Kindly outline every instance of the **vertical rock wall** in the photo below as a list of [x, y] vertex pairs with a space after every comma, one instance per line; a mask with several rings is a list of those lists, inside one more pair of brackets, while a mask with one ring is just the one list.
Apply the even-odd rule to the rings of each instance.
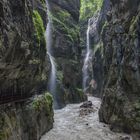
[[111, 10], [107, 12], [107, 22], [104, 24], [103, 29], [102, 36], [104, 52], [103, 54], [104, 78], [104, 87], [103, 94], [104, 94], [101, 107], [99, 113], [101, 121], [111, 124], [111, 129], [115, 131], [124, 131], [130, 133], [137, 132], [139, 135], [140, 131], [140, 66], [139, 68], [140, 62], [140, 38], [139, 34], [140, 30], [140, 18], [139, 20], [140, 12], [140, 1], [138, 0], [132, 1], [134, 0], [128, 0], [120, 1], [122, 0], [117, 1], [111, 0]]
[[[41, 89], [45, 89], [45, 86], [47, 78], [49, 67], [47, 64], [47, 59], [45, 62], [46, 56], [46, 47], [44, 35], [45, 27], [42, 19], [46, 9], [43, 3], [40, 3], [40, 1], [16, 0], [2, 0], [0, 3], [0, 10], [1, 8], [0, 15], [0, 72], [0, 102], [4, 101], [8, 101], [23, 98], [29, 97], [34, 94], [38, 94], [41, 90]], [[44, 24], [45, 24], [46, 20], [44, 20]]]
[[48, 94], [37, 95], [31, 99], [26, 99], [36, 94], [40, 94], [45, 92], [47, 83], [48, 72], [50, 68], [46, 55], [46, 47], [44, 35], [46, 25], [47, 21], [46, 12], [46, 7], [44, 1], [36, 0], [1, 0], [0, 3], [0, 140], [39, 140], [42, 134], [52, 128], [53, 122], [52, 97]]
[[79, 19], [80, 1], [78, 0], [49, 0], [50, 7], [51, 11], [51, 16], [53, 23], [53, 47], [52, 45], [53, 53], [54, 58], [55, 56], [57, 66], [57, 70], [58, 82], [60, 88], [57, 89], [58, 93], [57, 94], [57, 99], [60, 104], [60, 101], [63, 105], [59, 106], [63, 106], [66, 102], [79, 102], [83, 100], [84, 100], [84, 96], [82, 92], [82, 68], [81, 64], [80, 59], [81, 52], [79, 44], [80, 44], [79, 33]]
[[31, 99], [27, 99], [29, 100], [25, 102], [15, 103], [10, 103], [6, 105], [1, 105], [0, 108], [0, 140], [39, 140], [43, 134], [44, 134], [48, 131], [53, 127], [53, 116], [52, 101], [52, 97], [47, 92], [46, 94], [37, 96]]

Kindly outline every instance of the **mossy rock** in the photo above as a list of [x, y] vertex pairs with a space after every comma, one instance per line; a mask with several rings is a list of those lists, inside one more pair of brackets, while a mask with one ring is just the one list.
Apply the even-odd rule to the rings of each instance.
[[46, 92], [48, 93], [46, 93], [43, 95], [36, 96], [38, 97], [36, 98], [35, 99], [32, 103], [33, 108], [37, 111], [41, 111], [42, 109], [42, 107], [43, 109], [45, 105], [45, 110], [46, 108], [49, 112], [51, 110], [53, 102], [53, 99], [50, 93]]
[[35, 29], [35, 36], [37, 39], [38, 46], [43, 46], [41, 45], [45, 46], [46, 42], [45, 41], [45, 35], [44, 37], [45, 29], [43, 23], [43, 21], [38, 11], [36, 10], [34, 10], [33, 13], [33, 21]]
[[73, 42], [78, 40], [79, 38], [80, 30], [79, 26], [72, 22], [69, 21], [73, 21], [71, 16], [70, 13], [69, 13], [65, 10], [59, 10], [54, 13], [51, 13], [50, 15], [53, 21], [54, 29], [54, 31], [57, 31], [55, 32], [59, 31], [66, 37], [67, 41], [72, 43]]

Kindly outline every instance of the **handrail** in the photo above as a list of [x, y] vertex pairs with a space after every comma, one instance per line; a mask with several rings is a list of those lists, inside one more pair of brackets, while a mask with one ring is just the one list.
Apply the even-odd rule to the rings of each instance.
[[35, 95], [39, 95], [46, 91], [45, 89], [40, 89], [36, 90], [34, 92], [26, 93], [18, 94], [20, 93], [12, 93], [12, 94], [9, 92], [1, 92], [0, 97], [0, 105], [11, 103], [16, 102], [22, 102], [34, 96]]

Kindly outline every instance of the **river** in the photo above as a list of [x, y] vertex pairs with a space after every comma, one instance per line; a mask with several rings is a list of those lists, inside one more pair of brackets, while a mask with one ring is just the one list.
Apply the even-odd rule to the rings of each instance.
[[[93, 97], [89, 97], [89, 100], [92, 101], [95, 111], [92, 113], [88, 115], [84, 116], [80, 116], [79, 113], [80, 108], [79, 108], [81, 104], [72, 104], [68, 105], [64, 108], [60, 110], [55, 110], [54, 113], [54, 128], [44, 135], [41, 139], [42, 140], [128, 140], [127, 137], [129, 137], [129, 136], [125, 134], [115, 133], [111, 131], [107, 125], [99, 122], [98, 112], [101, 102], [102, 101], [98, 98]], [[129, 139], [132, 140], [132, 138]]]

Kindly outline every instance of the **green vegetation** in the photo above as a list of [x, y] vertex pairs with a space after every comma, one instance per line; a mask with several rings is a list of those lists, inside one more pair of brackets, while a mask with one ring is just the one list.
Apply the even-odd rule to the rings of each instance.
[[71, 16], [68, 12], [64, 10], [59, 10], [61, 11], [57, 11], [55, 14], [51, 14], [50, 13], [51, 19], [52, 17], [54, 28], [55, 26], [54, 31], [63, 33], [63, 35], [65, 35], [69, 42], [74, 42], [76, 39], [77, 41], [77, 39], [79, 35], [79, 30], [80, 30], [78, 25], [73, 24], [75, 23], [69, 22], [72, 21], [72, 17]]
[[79, 96], [80, 99], [82, 99], [84, 94], [83, 90], [79, 88], [76, 88], [76, 92]]
[[45, 36], [44, 38], [45, 29], [43, 23], [43, 21], [40, 15], [37, 10], [34, 10], [33, 13], [33, 21], [35, 29], [35, 35], [37, 39], [37, 41], [40, 47], [41, 44], [45, 44]]
[[139, 16], [138, 18], [138, 16], [134, 16], [131, 21], [130, 24], [129, 32], [130, 32], [132, 38], [135, 38], [137, 34], [136, 32], [138, 21]]
[[51, 106], [53, 102], [53, 98], [51, 94], [48, 92], [47, 93], [46, 92], [44, 96], [46, 101], [49, 105], [50, 106]]
[[103, 1], [104, 0], [81, 0], [81, 4], [80, 15], [80, 19], [82, 20], [86, 20], [91, 17], [96, 13], [99, 11], [100, 11]]
[[57, 71], [57, 77], [61, 82], [63, 79], [63, 72], [61, 71]]
[[48, 93], [46, 93], [43, 95], [38, 96], [33, 102], [32, 104], [33, 108], [37, 111], [40, 111], [43, 107], [44, 109], [44, 105], [46, 110], [47, 109], [49, 112], [52, 107], [53, 99], [53, 98], [50, 93], [46, 92]]
[[103, 55], [103, 42], [101, 40], [98, 44], [94, 45], [93, 49], [94, 48], [93, 54], [94, 52], [94, 56], [98, 50], [99, 52], [100, 50], [101, 55]]

